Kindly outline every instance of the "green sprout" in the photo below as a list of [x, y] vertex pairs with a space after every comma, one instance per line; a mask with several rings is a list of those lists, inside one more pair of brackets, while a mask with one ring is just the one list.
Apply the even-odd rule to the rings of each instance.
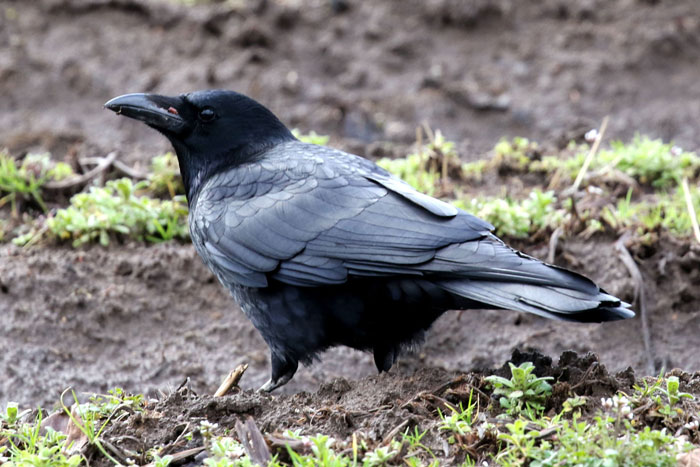
[[532, 373], [536, 367], [530, 362], [525, 362], [518, 366], [508, 362], [513, 376], [509, 379], [493, 375], [484, 379], [494, 386], [494, 395], [501, 395], [499, 402], [509, 415], [513, 416], [525, 412], [530, 415], [544, 411], [545, 398], [550, 395], [552, 389], [548, 381], [553, 380], [553, 377], [538, 377]]

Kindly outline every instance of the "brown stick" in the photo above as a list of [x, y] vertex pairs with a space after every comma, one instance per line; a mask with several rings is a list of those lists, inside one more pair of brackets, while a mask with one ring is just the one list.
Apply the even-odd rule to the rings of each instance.
[[232, 387], [236, 386], [247, 369], [249, 364], [245, 363], [238, 366], [228, 374], [217, 390], [214, 395], [215, 397], [219, 397], [223, 396], [229, 392], [232, 388]]

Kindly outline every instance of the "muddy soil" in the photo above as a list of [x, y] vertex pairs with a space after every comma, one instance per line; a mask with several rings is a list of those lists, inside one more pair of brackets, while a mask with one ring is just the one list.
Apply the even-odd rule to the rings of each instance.
[[[597, 125], [604, 115], [612, 115], [608, 137], [625, 139], [638, 132], [671, 140], [689, 150], [700, 150], [700, 9], [696, 0], [539, 2], [430, 0], [370, 2], [348, 1], [349, 9], [335, 12], [327, 0], [252, 1], [239, 8], [222, 3], [187, 7], [173, 1], [93, 0], [1, 0], [0, 7], [0, 146], [19, 156], [28, 150], [49, 151], [65, 160], [117, 151], [126, 163], [144, 166], [152, 156], [169, 149], [164, 139], [147, 128], [103, 110], [102, 103], [120, 93], [142, 91], [172, 93], [215, 87], [235, 89], [263, 101], [290, 126], [332, 135], [332, 145], [370, 156], [383, 155], [388, 141], [398, 154], [415, 139], [415, 127], [425, 121], [458, 142], [464, 160], [479, 156], [504, 136], [520, 135], [559, 144]], [[241, 384], [245, 388], [259, 387], [269, 376], [265, 344], [225, 292], [202, 265], [189, 244], [150, 245], [113, 243], [109, 248], [44, 247], [25, 251], [10, 245], [0, 246], [0, 401], [13, 400], [30, 405], [54, 403], [65, 386], [97, 393], [117, 385], [138, 393], [176, 388], [189, 376], [192, 391], [212, 393], [222, 376], [240, 362], [251, 364]], [[477, 311], [448, 313], [436, 323], [419, 353], [405, 357], [387, 378], [410, 378], [416, 369], [462, 370], [500, 366], [515, 348], [537, 348], [553, 356], [564, 350], [595, 351], [612, 371], [633, 367], [644, 375], [663, 366], [699, 371], [700, 253], [691, 244], [666, 239], [654, 248], [631, 246], [643, 274], [652, 352], [645, 351], [640, 319], [604, 325], [569, 325], [511, 312]], [[557, 263], [589, 275], [612, 293], [632, 301], [634, 284], [615, 253], [614, 238], [561, 241]], [[346, 349], [335, 349], [324, 354], [323, 362], [301, 370], [282, 393], [314, 390], [340, 376], [352, 381], [374, 374], [371, 356]], [[537, 257], [547, 256], [547, 239], [520, 246]]]

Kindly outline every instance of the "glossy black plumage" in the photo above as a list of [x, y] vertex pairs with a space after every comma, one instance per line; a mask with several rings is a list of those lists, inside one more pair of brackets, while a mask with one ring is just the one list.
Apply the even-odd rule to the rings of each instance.
[[433, 321], [447, 309], [498, 308], [526, 311], [550, 318], [577, 321], [607, 321], [635, 316], [628, 305], [600, 290], [593, 282], [578, 274], [548, 265], [511, 249], [490, 233], [492, 226], [474, 216], [418, 192], [366, 159], [333, 149], [299, 142], [273, 114], [250, 98], [228, 91], [202, 91], [177, 97], [136, 94], [114, 98], [106, 107], [149, 124], [169, 138], [177, 152], [190, 206], [190, 229], [193, 242], [202, 259], [233, 295], [271, 348], [272, 378], [263, 388], [269, 390], [286, 383], [295, 373], [299, 361], [307, 363], [329, 346], [344, 345], [373, 352], [378, 370], [388, 370], [404, 348], [420, 342]]

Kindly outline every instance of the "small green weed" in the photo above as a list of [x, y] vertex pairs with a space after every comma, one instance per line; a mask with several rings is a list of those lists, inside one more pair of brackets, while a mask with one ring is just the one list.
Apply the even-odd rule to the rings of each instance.
[[544, 402], [551, 393], [551, 386], [547, 381], [552, 380], [552, 377], [538, 377], [532, 373], [536, 367], [530, 362], [525, 362], [518, 366], [508, 362], [513, 376], [509, 379], [494, 375], [486, 377], [485, 380], [494, 386], [494, 395], [501, 395], [499, 402], [501, 407], [505, 408], [507, 414], [513, 416], [524, 412], [530, 415], [541, 413], [544, 409]]

